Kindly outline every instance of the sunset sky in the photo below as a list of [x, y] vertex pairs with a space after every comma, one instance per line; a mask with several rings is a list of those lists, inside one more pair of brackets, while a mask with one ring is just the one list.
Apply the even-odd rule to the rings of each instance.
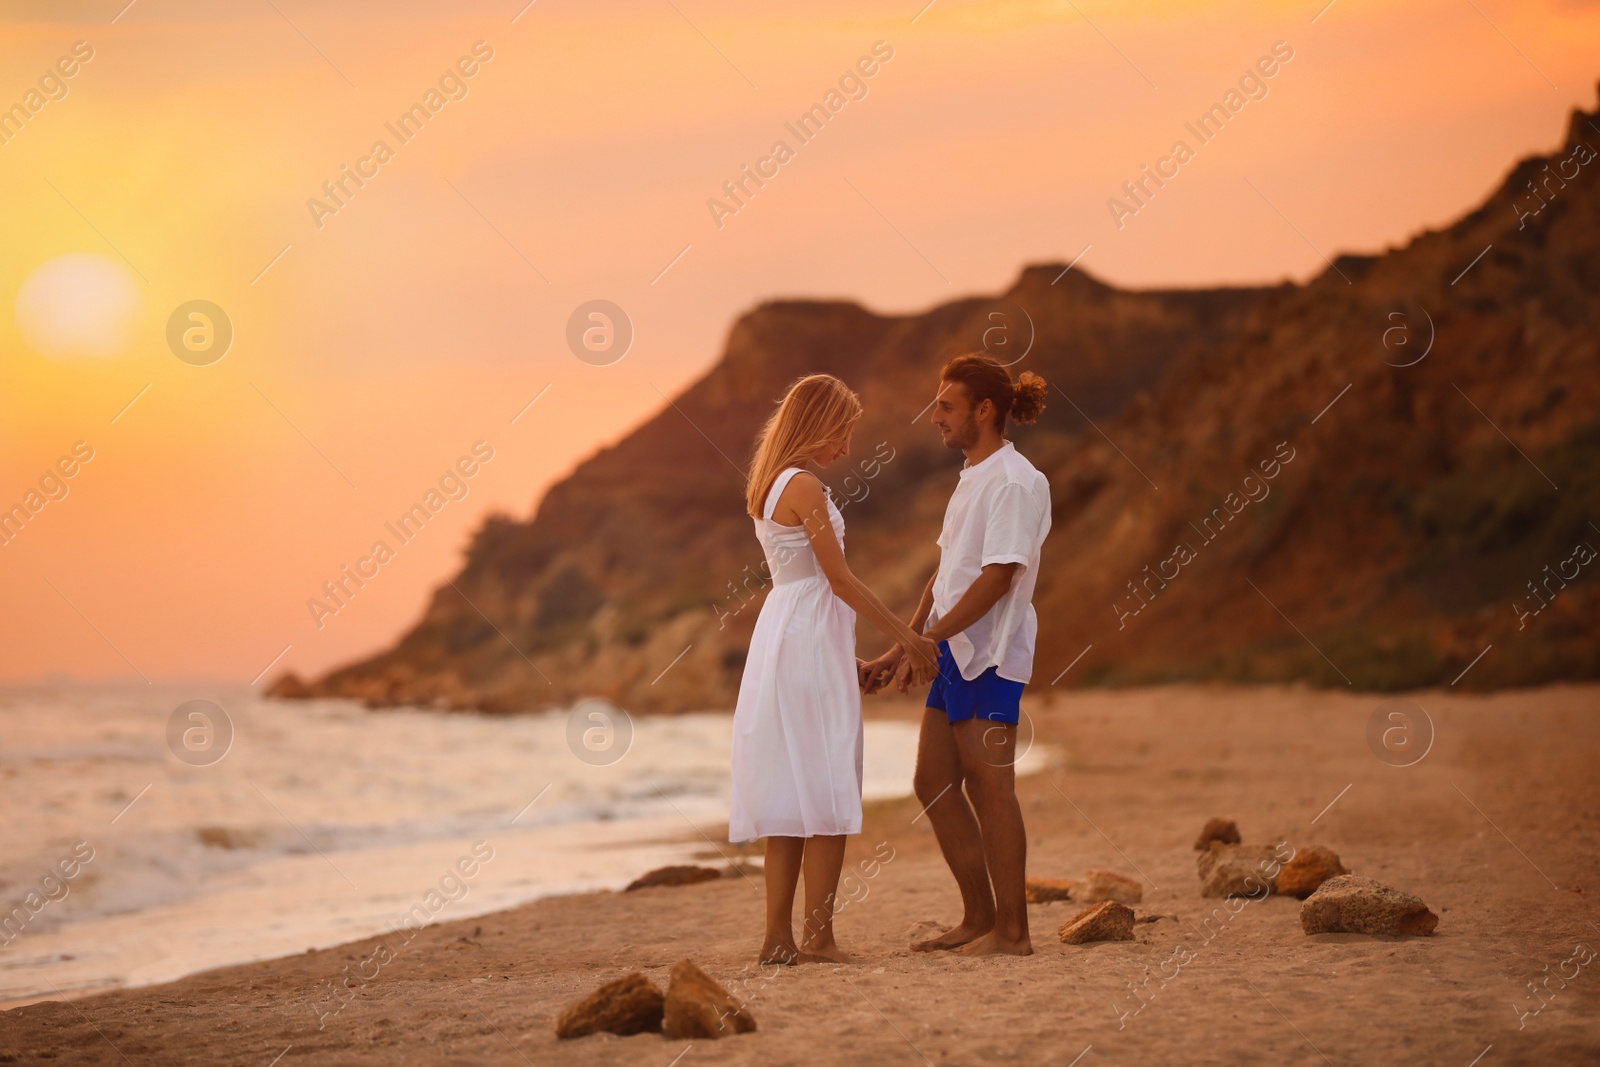
[[[0, 679], [209, 679], [247, 685], [267, 668], [313, 673], [381, 647], [414, 621], [486, 512], [527, 516], [546, 487], [710, 367], [738, 313], [770, 297], [844, 297], [890, 312], [1007, 288], [1025, 263], [1069, 261], [1119, 286], [1202, 286], [1308, 278], [1340, 251], [1380, 251], [1474, 207], [1519, 156], [1555, 147], [1573, 106], [1593, 107], [1600, 66], [1600, 5], [1590, 0], [1355, 0], [1243, 3], [1061, 0], [757, 3], [705, 0], [414, 2], [272, 0], [9, 2], [0, 44], [0, 106], [24, 105], [0, 142], [0, 192], [7, 207], [0, 292], [0, 509], [47, 500], [0, 549]], [[320, 628], [306, 604], [482, 440], [494, 451], [427, 527]], [[1231, 123], [1119, 229], [1106, 202], [1161, 157], [1279, 41], [1293, 51]], [[635, 333], [624, 359], [592, 366], [567, 348], [568, 316], [595, 298], [622, 306]], [[168, 348], [168, 319], [193, 299], [223, 308], [235, 335], [221, 360], [194, 366]], [[734, 214], [707, 207], [781, 140], [791, 153]], [[854, 72], [826, 129], [804, 144], [787, 127]], [[408, 141], [387, 128], [433, 89], [440, 106]], [[337, 203], [323, 191], [347, 166], [369, 175]]]

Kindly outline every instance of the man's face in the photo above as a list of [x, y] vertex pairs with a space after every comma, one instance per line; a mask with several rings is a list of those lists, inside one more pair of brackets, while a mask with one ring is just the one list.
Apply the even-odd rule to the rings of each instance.
[[944, 445], [949, 448], [963, 450], [973, 447], [978, 443], [980, 434], [976, 410], [964, 384], [957, 382], [941, 381], [939, 392], [932, 406], [931, 422], [939, 431]]

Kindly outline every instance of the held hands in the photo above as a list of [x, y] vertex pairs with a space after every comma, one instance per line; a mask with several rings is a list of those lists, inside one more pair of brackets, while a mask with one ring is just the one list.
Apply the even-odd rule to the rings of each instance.
[[899, 693], [906, 694], [913, 679], [914, 667], [909, 657], [902, 659], [896, 667], [892, 683]]
[[896, 666], [894, 684], [899, 693], [905, 694], [913, 683], [919, 686], [929, 684], [937, 673], [938, 648], [935, 642], [918, 634], [908, 650], [899, 645], [896, 649], [902, 651], [902, 657]]
[[881, 656], [871, 661], [858, 661], [858, 681], [863, 695], [873, 695], [891, 682], [903, 652], [897, 644]]
[[866, 661], [857, 657], [856, 666], [858, 678], [858, 685], [863, 695], [870, 695], [881, 688], [881, 683], [874, 685], [874, 680], [878, 671], [881, 670], [880, 660]]
[[901, 694], [907, 693], [911, 684], [928, 685], [936, 675], [939, 652], [937, 642], [916, 634], [911, 641], [897, 644], [881, 656], [871, 661], [857, 661], [858, 682], [863, 695], [872, 695], [892, 684]]
[[874, 660], [864, 662], [858, 661], [858, 677], [863, 695], [873, 695], [893, 682], [896, 672], [904, 657], [904, 649], [898, 644]]

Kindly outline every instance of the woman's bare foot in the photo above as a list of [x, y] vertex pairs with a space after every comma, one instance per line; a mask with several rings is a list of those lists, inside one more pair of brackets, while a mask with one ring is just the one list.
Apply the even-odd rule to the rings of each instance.
[[977, 956], [1003, 954], [1023, 956], [1033, 954], [1031, 941], [1026, 934], [1019, 939], [1002, 938], [997, 931], [991, 931], [954, 950], [960, 954], [970, 956]]
[[955, 950], [988, 934], [992, 927], [964, 922], [956, 927], [941, 934], [919, 941], [914, 941], [910, 946], [913, 951], [923, 952]]
[[760, 965], [793, 965], [799, 961], [801, 955], [792, 940], [790, 941], [763, 944], [759, 961]]
[[835, 963], [846, 964], [858, 962], [855, 957], [838, 946], [837, 942], [830, 942], [826, 944], [804, 944], [799, 954], [799, 963]]

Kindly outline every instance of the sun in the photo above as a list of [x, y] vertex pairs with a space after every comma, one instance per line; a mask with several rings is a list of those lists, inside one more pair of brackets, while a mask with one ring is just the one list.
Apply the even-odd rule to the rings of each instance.
[[22, 336], [33, 349], [46, 358], [62, 362], [100, 361], [117, 358], [127, 352], [132, 327], [142, 302], [135, 281], [124, 267], [103, 255], [76, 253], [55, 258], [39, 266], [20, 288], [16, 308], [17, 323]]

